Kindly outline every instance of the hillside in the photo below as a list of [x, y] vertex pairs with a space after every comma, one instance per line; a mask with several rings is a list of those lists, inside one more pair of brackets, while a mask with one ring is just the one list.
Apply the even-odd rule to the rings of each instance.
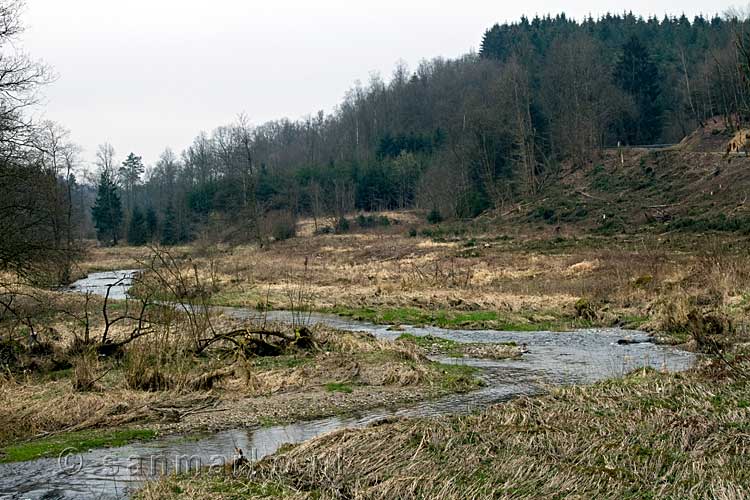
[[511, 219], [545, 223], [561, 229], [583, 229], [605, 234], [639, 231], [645, 229], [659, 231], [704, 231], [708, 230], [750, 232], [750, 207], [747, 202], [750, 185], [750, 157], [743, 154], [725, 155], [724, 150], [732, 135], [715, 126], [699, 129], [677, 145], [661, 149], [645, 149], [629, 148], [603, 150], [595, 160], [583, 167], [566, 165], [558, 181], [545, 190], [541, 198], [528, 205], [521, 205]]

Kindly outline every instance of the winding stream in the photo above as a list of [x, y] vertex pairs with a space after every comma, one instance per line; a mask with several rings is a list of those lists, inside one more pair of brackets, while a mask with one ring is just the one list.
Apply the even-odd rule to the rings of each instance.
[[[563, 384], [590, 383], [646, 366], [675, 371], [687, 369], [694, 361], [692, 353], [650, 343], [617, 344], [622, 338], [643, 342], [649, 338], [645, 333], [618, 329], [595, 329], [570, 332], [519, 332], [450, 330], [433, 327], [404, 327], [404, 331], [416, 335], [436, 335], [460, 342], [514, 342], [527, 344], [529, 351], [522, 359], [497, 361], [442, 358], [441, 362], [466, 364], [482, 368], [481, 374], [486, 386], [468, 394], [458, 394], [401, 408], [380, 408], [345, 417], [336, 417], [252, 430], [238, 429], [220, 432], [196, 440], [172, 436], [145, 443], [137, 443], [117, 448], [73, 452], [66, 457], [0, 465], [0, 498], [25, 499], [87, 498], [92, 499], [111, 499], [124, 498], [145, 479], [156, 477], [167, 471], [195, 469], [200, 466], [219, 466], [232, 460], [234, 447], [241, 447], [249, 459], [258, 459], [275, 452], [283, 443], [297, 443], [337, 429], [362, 427], [387, 417], [413, 417], [468, 413], [519, 395], [536, 393], [546, 387]], [[126, 270], [106, 273], [95, 273], [73, 284], [70, 289], [104, 295], [109, 284], [120, 282], [109, 294], [114, 298], [124, 298], [135, 271]], [[324, 323], [342, 330], [369, 332], [380, 338], [393, 339], [404, 332], [389, 331], [387, 327], [329, 315], [311, 314], [309, 323]], [[239, 317], [258, 316], [258, 311], [236, 308], [223, 308], [224, 313]], [[284, 311], [268, 312], [268, 320], [291, 321], [295, 315]]]

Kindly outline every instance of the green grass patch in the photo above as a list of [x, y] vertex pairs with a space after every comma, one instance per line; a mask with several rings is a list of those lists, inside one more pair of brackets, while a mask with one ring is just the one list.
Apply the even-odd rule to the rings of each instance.
[[445, 328], [484, 329], [491, 329], [503, 331], [538, 331], [542, 330], [561, 331], [568, 330], [572, 327], [587, 327], [591, 324], [579, 324], [579, 321], [554, 314], [548, 315], [542, 320], [536, 319], [534, 314], [530, 314], [526, 317], [510, 317], [502, 313], [494, 311], [465, 311], [443, 310], [428, 310], [416, 308], [384, 308], [380, 309], [339, 307], [324, 310], [323, 312], [377, 324], [405, 324], [418, 326], [423, 325], [430, 325]]
[[645, 323], [649, 320], [648, 316], [640, 315], [625, 315], [620, 318], [620, 321], [623, 327], [627, 329], [638, 329]]
[[134, 441], [143, 441], [150, 440], [156, 437], [156, 431], [147, 429], [126, 429], [124, 430], [90, 430], [65, 433], [7, 446], [0, 451], [0, 463], [19, 462], [57, 456], [66, 449], [74, 449], [82, 452], [89, 449], [122, 446]]
[[435, 336], [427, 335], [429, 336], [418, 336], [408, 333], [404, 333], [395, 340], [400, 341], [413, 343], [425, 349], [432, 349], [437, 348], [441, 350], [450, 351], [459, 347], [459, 343], [455, 341]]
[[478, 388], [484, 385], [481, 379], [477, 378], [478, 369], [471, 366], [459, 364], [435, 363], [435, 367], [441, 372], [442, 376], [440, 380], [441, 386], [446, 390], [452, 392], [467, 392]]
[[325, 384], [325, 389], [329, 392], [333, 392], [352, 393], [353, 391], [351, 384], [339, 382], [334, 382]]
[[314, 362], [315, 361], [313, 356], [290, 355], [283, 355], [281, 356], [266, 356], [254, 358], [252, 361], [252, 365], [257, 368], [264, 370], [280, 369], [293, 368]]

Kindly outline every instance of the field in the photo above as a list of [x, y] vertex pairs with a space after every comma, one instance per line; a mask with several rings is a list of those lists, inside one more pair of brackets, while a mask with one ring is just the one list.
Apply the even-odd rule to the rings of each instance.
[[[304, 309], [338, 314], [377, 323], [418, 325], [427, 324], [464, 329], [555, 330], [599, 326], [620, 326], [655, 331], [664, 342], [681, 343], [689, 341], [690, 313], [709, 310], [732, 319], [743, 329], [750, 303], [750, 271], [747, 265], [747, 237], [731, 234], [706, 236], [692, 233], [657, 235], [647, 232], [617, 236], [600, 236], [573, 230], [568, 235], [543, 226], [540, 232], [514, 228], [512, 224], [497, 229], [494, 221], [482, 220], [469, 224], [430, 225], [420, 221], [415, 213], [391, 214], [392, 220], [401, 222], [384, 228], [339, 235], [302, 236], [260, 249], [254, 246], [226, 247], [211, 245], [175, 248], [172, 253], [189, 259], [212, 289], [211, 304], [260, 309]], [[137, 267], [145, 258], [145, 249], [93, 249], [92, 262], [85, 269]]]
[[[691, 497], [744, 498], [749, 494], [747, 421], [750, 402], [747, 348], [748, 288], [746, 237], [734, 234], [650, 233], [604, 236], [583, 232], [561, 233], [545, 227], [541, 233], [494, 229], [490, 221], [436, 226], [417, 221], [415, 214], [395, 214], [403, 223], [347, 235], [309, 236], [275, 244], [271, 250], [237, 248], [228, 253], [217, 247], [205, 256], [185, 248], [202, 267], [214, 270], [217, 303], [284, 309], [302, 301], [310, 308], [388, 324], [429, 324], [463, 328], [560, 329], [601, 326], [629, 326], [651, 330], [658, 340], [708, 354], [699, 366], [683, 374], [666, 374], [647, 369], [591, 386], [559, 388], [542, 397], [522, 398], [468, 416], [401, 420], [358, 430], [344, 430], [291, 447], [242, 471], [170, 477], [145, 487], [140, 498], [524, 498], [535, 497], [612, 498]], [[450, 351], [454, 346], [439, 339], [413, 341], [431, 352]]]

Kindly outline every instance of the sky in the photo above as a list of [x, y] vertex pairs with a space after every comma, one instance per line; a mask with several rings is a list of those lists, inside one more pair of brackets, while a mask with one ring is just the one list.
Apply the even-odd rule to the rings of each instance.
[[374, 72], [388, 80], [396, 64], [403, 61], [413, 70], [422, 59], [441, 57], [453, 58], [479, 48], [483, 32], [495, 23], [562, 12], [573, 18], [631, 10], [637, 15], [715, 15], [738, 3], [720, 0], [633, 0], [626, 3], [606, 0], [588, 1], [527, 0], [520, 2], [473, 0], [445, 2], [438, 0], [380, 0], [361, 2], [338, 0], [268, 0], [264, 2], [228, 0], [28, 0], [23, 18], [27, 28], [18, 45], [33, 57], [51, 65], [58, 78], [42, 90], [44, 107], [37, 112], [39, 118], [51, 119], [71, 130], [72, 139], [83, 148], [82, 160], [93, 161], [98, 143], [111, 142], [120, 161], [132, 150], [150, 166], [167, 146], [182, 152], [200, 132], [233, 122], [242, 112], [255, 124], [283, 117], [298, 119], [321, 110], [330, 113], [357, 80], [366, 83]]

